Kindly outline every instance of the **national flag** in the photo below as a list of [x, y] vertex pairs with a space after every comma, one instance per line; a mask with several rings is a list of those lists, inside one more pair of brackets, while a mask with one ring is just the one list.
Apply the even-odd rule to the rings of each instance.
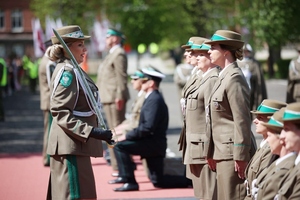
[[105, 40], [106, 38], [106, 33], [108, 29], [109, 26], [109, 22], [106, 20], [102, 21], [102, 23], [96, 20], [95, 19], [92, 32], [92, 36], [91, 40], [92, 42], [91, 44], [93, 51], [99, 52], [103, 52], [105, 50], [106, 44]]
[[34, 53], [36, 58], [42, 57], [45, 51], [44, 36], [43, 30], [41, 26], [40, 21], [38, 18], [33, 18], [32, 21], [32, 31], [33, 35]]
[[53, 29], [57, 29], [58, 28], [63, 27], [63, 24], [61, 19], [59, 18], [55, 20], [51, 18], [48, 16], [46, 16], [46, 28], [45, 30], [46, 40], [49, 40], [53, 35], [54, 37]]

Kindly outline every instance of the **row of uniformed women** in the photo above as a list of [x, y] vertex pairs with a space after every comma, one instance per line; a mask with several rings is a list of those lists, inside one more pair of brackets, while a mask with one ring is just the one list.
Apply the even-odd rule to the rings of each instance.
[[[265, 139], [268, 145], [265, 144], [262, 152], [266, 152], [262, 154], [258, 151], [253, 158], [260, 157], [261, 162], [257, 161], [249, 164], [256, 170], [252, 172], [252, 178], [255, 177], [249, 185], [251, 193], [245, 199], [265, 200], [300, 199], [300, 174], [299, 172], [300, 166], [299, 162], [300, 158], [299, 154], [300, 150], [300, 103], [294, 103], [288, 104], [280, 109], [270, 100], [265, 100], [258, 109], [257, 128], [261, 130], [261, 132], [267, 133], [266, 139]], [[273, 109], [277, 111], [269, 118], [268, 122], [263, 122], [265, 116], [260, 119], [259, 115], [269, 115], [265, 113], [272, 112]], [[280, 103], [277, 102], [278, 107]]]
[[[257, 115], [253, 122], [256, 124], [256, 132], [264, 136], [259, 148], [248, 164], [247, 163], [250, 147], [250, 158], [253, 153], [254, 148], [251, 148], [255, 142], [250, 138], [254, 135], [245, 131], [248, 126], [248, 116], [246, 111], [248, 106], [247, 97], [247, 87], [243, 86], [234, 85], [235, 82], [241, 85], [245, 82], [238, 74], [238, 67], [232, 67], [236, 64], [232, 58], [239, 57], [241, 44], [237, 44], [237, 48], [233, 48], [235, 41], [227, 41], [230, 45], [224, 48], [231, 52], [231, 57], [225, 58], [225, 67], [223, 68], [222, 57], [216, 52], [211, 54], [211, 62], [218, 64], [223, 70], [219, 73], [219, 82], [214, 87], [216, 91], [213, 88], [210, 104], [210, 117], [207, 121], [212, 120], [207, 124], [213, 126], [209, 129], [212, 133], [207, 135], [214, 138], [208, 138], [209, 145], [207, 157], [210, 167], [214, 170], [214, 162], [210, 162], [211, 156], [216, 163], [218, 199], [244, 199], [245, 191], [243, 190], [246, 188], [247, 195], [245, 199], [252, 199], [257, 197], [259, 199], [267, 199], [267, 195], [270, 195], [269, 189], [271, 184], [266, 185], [271, 182], [276, 185], [276, 176], [268, 180], [266, 184], [262, 184], [268, 171], [265, 170], [267, 166], [273, 167], [283, 160], [286, 155], [289, 159], [293, 160], [294, 156], [284, 148], [279, 149], [274, 147], [273, 134], [267, 131], [263, 124], [269, 121], [269, 118], [273, 113], [286, 105], [286, 103], [272, 100], [267, 100], [263, 101], [256, 111], [251, 112]], [[215, 34], [212, 39], [216, 39], [215, 43], [221, 43], [220, 48], [224, 50], [222, 46], [226, 43], [217, 41], [223, 36], [220, 34]], [[236, 73], [232, 73], [230, 78], [226, 73], [229, 73], [230, 67], [235, 68]], [[245, 187], [241, 184], [245, 174], [246, 178]], [[235, 164], [233, 169], [230, 168], [231, 158]], [[264, 188], [257, 195], [258, 187]], [[226, 169], [229, 174], [231, 173], [230, 178], [226, 177]], [[273, 161], [280, 157], [280, 160], [274, 164]], [[238, 178], [231, 172], [237, 171]], [[227, 144], [228, 149], [224, 148], [223, 144]], [[237, 142], [239, 136], [242, 143]], [[244, 101], [244, 107], [239, 101]], [[223, 153], [228, 151], [228, 157]], [[234, 132], [230, 138], [230, 131]], [[214, 51], [214, 46], [212, 45], [211, 50]], [[285, 167], [289, 168], [287, 161]], [[233, 157], [230, 156], [232, 150]], [[224, 37], [228, 39], [233, 37]], [[214, 41], [209, 43], [213, 45]], [[214, 62], [219, 59], [220, 62]], [[224, 190], [221, 193], [220, 189]], [[218, 50], [218, 46], [215, 48]], [[271, 137], [268, 137], [269, 133]], [[223, 170], [221, 173], [219, 170]]]
[[216, 195], [215, 182], [216, 178], [216, 174], [208, 168], [203, 147], [206, 140], [206, 130], [205, 107], [207, 103], [210, 92], [214, 85], [218, 77], [219, 69], [215, 65], [210, 62], [208, 51], [210, 46], [203, 42], [208, 41], [208, 39], [200, 37], [192, 37], [193, 43], [194, 44], [182, 46], [186, 49], [187, 60], [190, 64], [195, 66], [195, 71], [188, 83], [185, 86], [182, 92], [183, 95], [182, 102], [184, 121], [185, 127], [181, 135], [182, 137], [180, 141], [182, 145], [183, 155], [183, 161], [186, 166], [187, 172], [187, 177], [193, 181], [194, 195], [201, 199], [210, 199], [215, 198], [210, 195]]
[[254, 155], [251, 159], [246, 168], [245, 173], [246, 181], [245, 179], [245, 184], [247, 192], [247, 195], [245, 199], [249, 199], [249, 200], [253, 198], [252, 192], [252, 185], [255, 184], [255, 180], [267, 167], [273, 161], [279, 157], [275, 156], [272, 156], [270, 145], [267, 141], [268, 135], [268, 131], [266, 126], [264, 126], [264, 123], [267, 123], [272, 115], [281, 108], [286, 106], [286, 103], [274, 100], [268, 99], [264, 99], [261, 103], [256, 110], [250, 112], [257, 116], [253, 121], [256, 127], [256, 133], [261, 135], [263, 138], [257, 150]]
[[185, 50], [190, 54], [189, 60], [193, 62], [193, 57], [197, 57], [197, 66], [203, 73], [195, 73], [187, 83], [183, 90], [183, 98], [181, 101], [185, 118], [184, 128], [179, 141], [181, 149], [183, 150], [183, 158], [184, 162], [187, 166], [187, 176], [193, 180], [194, 189], [196, 197], [202, 199], [244, 199], [246, 194], [246, 190], [244, 186], [244, 172], [248, 162], [255, 150], [255, 141], [250, 127], [251, 123], [249, 103], [250, 95], [249, 88], [242, 72], [235, 60], [243, 58], [243, 47], [244, 43], [241, 39], [241, 35], [235, 32], [226, 30], [219, 30], [207, 41], [198, 43], [194, 41], [190, 48]]

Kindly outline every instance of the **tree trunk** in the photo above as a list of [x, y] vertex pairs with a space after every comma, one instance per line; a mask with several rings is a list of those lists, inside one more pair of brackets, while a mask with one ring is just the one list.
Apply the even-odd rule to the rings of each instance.
[[269, 47], [269, 55], [267, 63], [268, 67], [268, 72], [269, 78], [274, 78], [275, 74], [274, 68], [274, 64], [279, 60], [281, 59], [281, 54], [280, 56], [281, 48], [279, 47]]

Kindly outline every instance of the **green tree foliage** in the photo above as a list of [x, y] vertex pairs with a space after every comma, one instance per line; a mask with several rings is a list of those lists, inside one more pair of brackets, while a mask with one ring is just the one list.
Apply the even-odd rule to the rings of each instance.
[[31, 0], [31, 8], [36, 16], [41, 20], [42, 26], [45, 26], [45, 20], [46, 16], [50, 16], [54, 19], [61, 18], [64, 24], [72, 25], [73, 24], [78, 24], [82, 28], [84, 32], [87, 32], [93, 24], [95, 17], [96, 13], [98, 13], [101, 7], [100, 1], [92, 0], [87, 1], [77, 0], [46, 0], [48, 1], [42, 0]]
[[300, 26], [298, 18], [300, 5], [300, 0], [92, 0], [86, 1], [72, 0], [31, 0], [31, 6], [36, 16], [40, 18], [41, 22], [45, 22], [45, 16], [48, 15], [55, 19], [60, 17], [65, 24], [78, 24], [83, 28], [85, 32], [91, 29], [94, 19], [98, 17], [107, 18], [115, 28], [120, 28], [126, 36], [128, 42], [134, 50], [141, 43], [148, 45], [153, 42], [160, 44], [160, 47], [166, 50], [175, 48], [186, 42], [188, 38], [195, 35], [209, 37], [218, 29], [227, 29], [236, 31], [241, 33], [245, 41], [252, 44], [255, 50], [267, 45], [269, 48], [270, 57], [268, 61], [271, 73], [273, 63], [280, 58], [280, 50], [283, 45], [294, 42], [299, 42]]
[[208, 33], [206, 26], [209, 23], [206, 23], [207, 18], [208, 20], [207, 12], [203, 9], [204, 1], [200, 0], [188, 0], [190, 1], [186, 1], [183, 3], [183, 7], [186, 13], [188, 18], [190, 19], [192, 24], [191, 25], [196, 29], [192, 34], [192, 35], [205, 37], [209, 37], [210, 35], [210, 33]]
[[260, 48], [267, 44], [269, 50], [268, 67], [269, 77], [273, 77], [275, 73], [273, 67], [274, 63], [281, 59], [280, 56], [281, 47], [289, 43], [299, 42], [300, 26], [298, 20], [296, 20], [299, 13], [300, 1], [288, 0], [247, 0], [240, 4], [240, 6], [242, 11], [241, 18], [244, 19], [242, 25], [250, 30], [250, 35], [252, 40], [256, 47]]
[[204, 22], [207, 30], [211, 32], [212, 35], [216, 30], [223, 29], [227, 29], [240, 32], [239, 31], [240, 25], [241, 18], [240, 20], [239, 13], [239, 5], [237, 0], [205, 0], [203, 4], [203, 10], [208, 13], [207, 18]]
[[105, 8], [106, 14], [109, 20], [115, 25], [121, 24], [121, 28], [127, 38], [127, 42], [129, 42], [133, 48], [136, 48], [138, 44], [142, 43], [149, 45], [151, 42], [160, 43], [164, 41], [165, 46], [162, 48], [170, 49], [186, 42], [189, 36], [196, 31], [192, 24], [192, 20], [183, 8], [183, 0], [108, 0], [103, 1]]
[[300, 1], [290, 0], [248, 0], [239, 5], [243, 11], [240, 17], [244, 19], [242, 25], [249, 28], [252, 36], [256, 45], [261, 47], [262, 44], [266, 43], [272, 47], [280, 47], [284, 45], [288, 42], [295, 42], [299, 41], [300, 25], [297, 19], [297, 17], [299, 14]]

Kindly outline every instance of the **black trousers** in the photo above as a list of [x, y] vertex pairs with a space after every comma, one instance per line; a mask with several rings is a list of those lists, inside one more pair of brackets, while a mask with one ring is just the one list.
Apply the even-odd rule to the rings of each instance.
[[114, 148], [114, 150], [118, 166], [119, 176], [125, 178], [132, 183], [136, 183], [134, 173], [134, 169], [130, 155], [140, 155], [141, 157], [146, 159], [149, 173], [149, 177], [154, 187], [161, 188], [185, 188], [189, 186], [190, 181], [185, 177], [184, 172], [182, 176], [174, 175], [164, 175], [164, 157], [158, 154], [157, 156], [150, 153], [153, 152], [149, 148], [149, 142], [141, 141], [130, 141], [126, 140], [118, 143]]

